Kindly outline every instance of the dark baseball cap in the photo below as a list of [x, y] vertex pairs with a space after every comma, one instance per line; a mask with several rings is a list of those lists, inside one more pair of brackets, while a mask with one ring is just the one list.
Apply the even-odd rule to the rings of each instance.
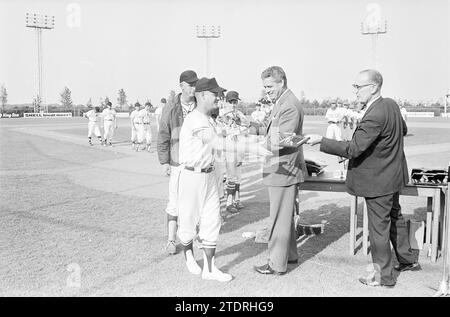
[[179, 82], [185, 82], [189, 84], [195, 84], [198, 80], [197, 74], [193, 71], [191, 70], [187, 70], [181, 73]]
[[227, 103], [228, 102], [235, 100], [242, 100], [239, 97], [239, 93], [235, 91], [230, 91], [228, 92], [227, 93], [225, 98]]
[[208, 78], [204, 77], [200, 79], [199, 79], [196, 84], [195, 89], [196, 92], [209, 91], [214, 93], [218, 93], [219, 95], [225, 91], [227, 90], [219, 86], [215, 78]]

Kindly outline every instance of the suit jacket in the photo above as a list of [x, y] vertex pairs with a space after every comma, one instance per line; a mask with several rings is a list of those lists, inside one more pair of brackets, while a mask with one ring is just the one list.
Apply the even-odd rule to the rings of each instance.
[[169, 104], [164, 107], [160, 120], [160, 128], [158, 132], [157, 145], [157, 153], [160, 164], [169, 164], [172, 166], [179, 166], [179, 136], [182, 125], [184, 121], [182, 107], [180, 97], [181, 99], [181, 94], [177, 94], [174, 104]]
[[269, 124], [267, 128], [267, 148], [273, 151], [274, 156], [266, 159], [263, 169], [263, 183], [269, 186], [288, 186], [302, 182], [306, 174], [306, 165], [304, 159], [302, 145], [299, 149], [289, 148], [281, 148], [278, 146], [280, 138], [278, 132], [283, 133], [294, 133], [300, 135], [303, 133], [303, 124], [304, 114], [302, 106], [300, 102], [294, 94], [288, 88], [274, 106], [269, 119]]
[[380, 97], [367, 110], [357, 127], [350, 141], [337, 141], [325, 138], [321, 142], [320, 151], [349, 158], [349, 162], [346, 183], [348, 193], [362, 197], [377, 197], [382, 196], [400, 191], [409, 181], [408, 169], [404, 151], [404, 137], [407, 132], [407, 127], [402, 117], [398, 106], [394, 100]]

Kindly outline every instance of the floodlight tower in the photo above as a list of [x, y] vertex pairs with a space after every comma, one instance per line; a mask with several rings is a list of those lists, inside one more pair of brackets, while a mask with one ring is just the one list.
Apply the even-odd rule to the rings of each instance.
[[219, 38], [221, 35], [221, 26], [211, 25], [202, 25], [201, 27], [197, 24], [196, 29], [197, 38], [201, 38], [205, 39], [206, 56], [205, 67], [205, 73], [207, 77], [210, 77], [211, 53], [211, 39], [215, 38]]
[[377, 45], [378, 35], [387, 33], [387, 23], [386, 19], [383, 24], [380, 20], [375, 20], [377, 21], [366, 21], [361, 23], [361, 34], [364, 35], [371, 35], [372, 45], [372, 65], [373, 69], [376, 69], [377, 65]]
[[447, 117], [447, 112], [448, 100], [450, 96], [450, 89], [446, 95], [445, 94], [444, 107], [444, 116]]
[[37, 73], [38, 93], [37, 100], [40, 100], [43, 106], [43, 109], [40, 109], [39, 104], [36, 104], [34, 111], [38, 112], [41, 110], [44, 112], [48, 112], [48, 107], [45, 103], [44, 95], [43, 90], [43, 64], [42, 41], [42, 29], [53, 29], [55, 22], [55, 16], [51, 16], [39, 14], [26, 13], [26, 27], [34, 28], [36, 33], [38, 58], [37, 63]]

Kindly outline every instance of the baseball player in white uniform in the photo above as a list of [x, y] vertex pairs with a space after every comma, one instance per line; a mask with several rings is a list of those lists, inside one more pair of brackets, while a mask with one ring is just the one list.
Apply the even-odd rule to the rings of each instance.
[[138, 121], [136, 117], [140, 109], [140, 105], [138, 102], [133, 106], [134, 108], [130, 115], [131, 133], [131, 140], [132, 148], [134, 149], [136, 148], [137, 138], [137, 125]]
[[93, 144], [92, 141], [92, 137], [95, 133], [101, 145], [103, 143], [102, 140], [100, 128], [100, 109], [99, 107], [95, 107], [95, 109], [92, 109], [85, 113], [84, 116], [89, 119], [88, 124], [88, 137], [89, 143], [92, 147]]
[[[178, 235], [182, 245], [188, 270], [193, 274], [202, 274], [202, 279], [226, 282], [232, 280], [232, 276], [219, 270], [215, 265], [214, 261], [215, 251], [221, 223], [220, 216], [220, 203], [216, 176], [214, 172], [214, 152], [218, 150], [243, 151], [247, 150], [260, 155], [270, 155], [271, 153], [260, 144], [247, 144], [225, 139], [217, 135], [210, 121], [210, 114], [217, 107], [218, 95], [225, 90], [218, 85], [215, 79], [201, 78], [195, 86], [195, 95], [197, 102], [197, 108], [187, 115], [180, 132], [180, 138], [179, 157], [181, 169], [179, 180], [178, 214], [179, 220]], [[199, 225], [198, 235], [202, 243], [204, 263], [203, 270], [199, 267], [193, 255], [192, 244], [197, 233], [196, 226]]]
[[117, 129], [117, 123], [116, 112], [112, 107], [112, 103], [108, 101], [106, 104], [107, 108], [103, 110], [102, 115], [103, 119], [104, 131], [104, 146], [108, 146], [106, 145], [112, 146], [112, 140], [114, 133], [115, 129]]
[[139, 151], [145, 139], [146, 145], [146, 151], [150, 152], [152, 137], [150, 123], [151, 121], [150, 104], [146, 102], [144, 109], [139, 110], [135, 118], [137, 122], [137, 137], [138, 141], [137, 142], [136, 151]]
[[340, 122], [342, 121], [343, 115], [341, 110], [337, 108], [337, 102], [332, 100], [330, 108], [327, 111], [325, 116], [328, 122], [328, 127], [326, 133], [326, 137], [340, 141], [342, 140], [341, 130], [339, 126]]
[[162, 98], [161, 101], [161, 105], [156, 108], [155, 110], [155, 114], [156, 128], [158, 132], [159, 130], [159, 126], [161, 117], [163, 110], [166, 105], [167, 102], [165, 98]]

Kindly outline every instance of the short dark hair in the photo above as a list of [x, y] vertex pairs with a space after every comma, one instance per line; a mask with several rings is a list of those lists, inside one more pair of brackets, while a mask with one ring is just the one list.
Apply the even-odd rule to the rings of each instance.
[[275, 82], [280, 83], [283, 79], [284, 83], [283, 87], [286, 88], [287, 88], [287, 79], [285, 71], [280, 67], [278, 66], [271, 66], [263, 71], [261, 75], [261, 79], [264, 79], [270, 77], [274, 78]]
[[107, 101], [106, 104], [106, 106], [112, 106], [112, 103], [109, 101]]

